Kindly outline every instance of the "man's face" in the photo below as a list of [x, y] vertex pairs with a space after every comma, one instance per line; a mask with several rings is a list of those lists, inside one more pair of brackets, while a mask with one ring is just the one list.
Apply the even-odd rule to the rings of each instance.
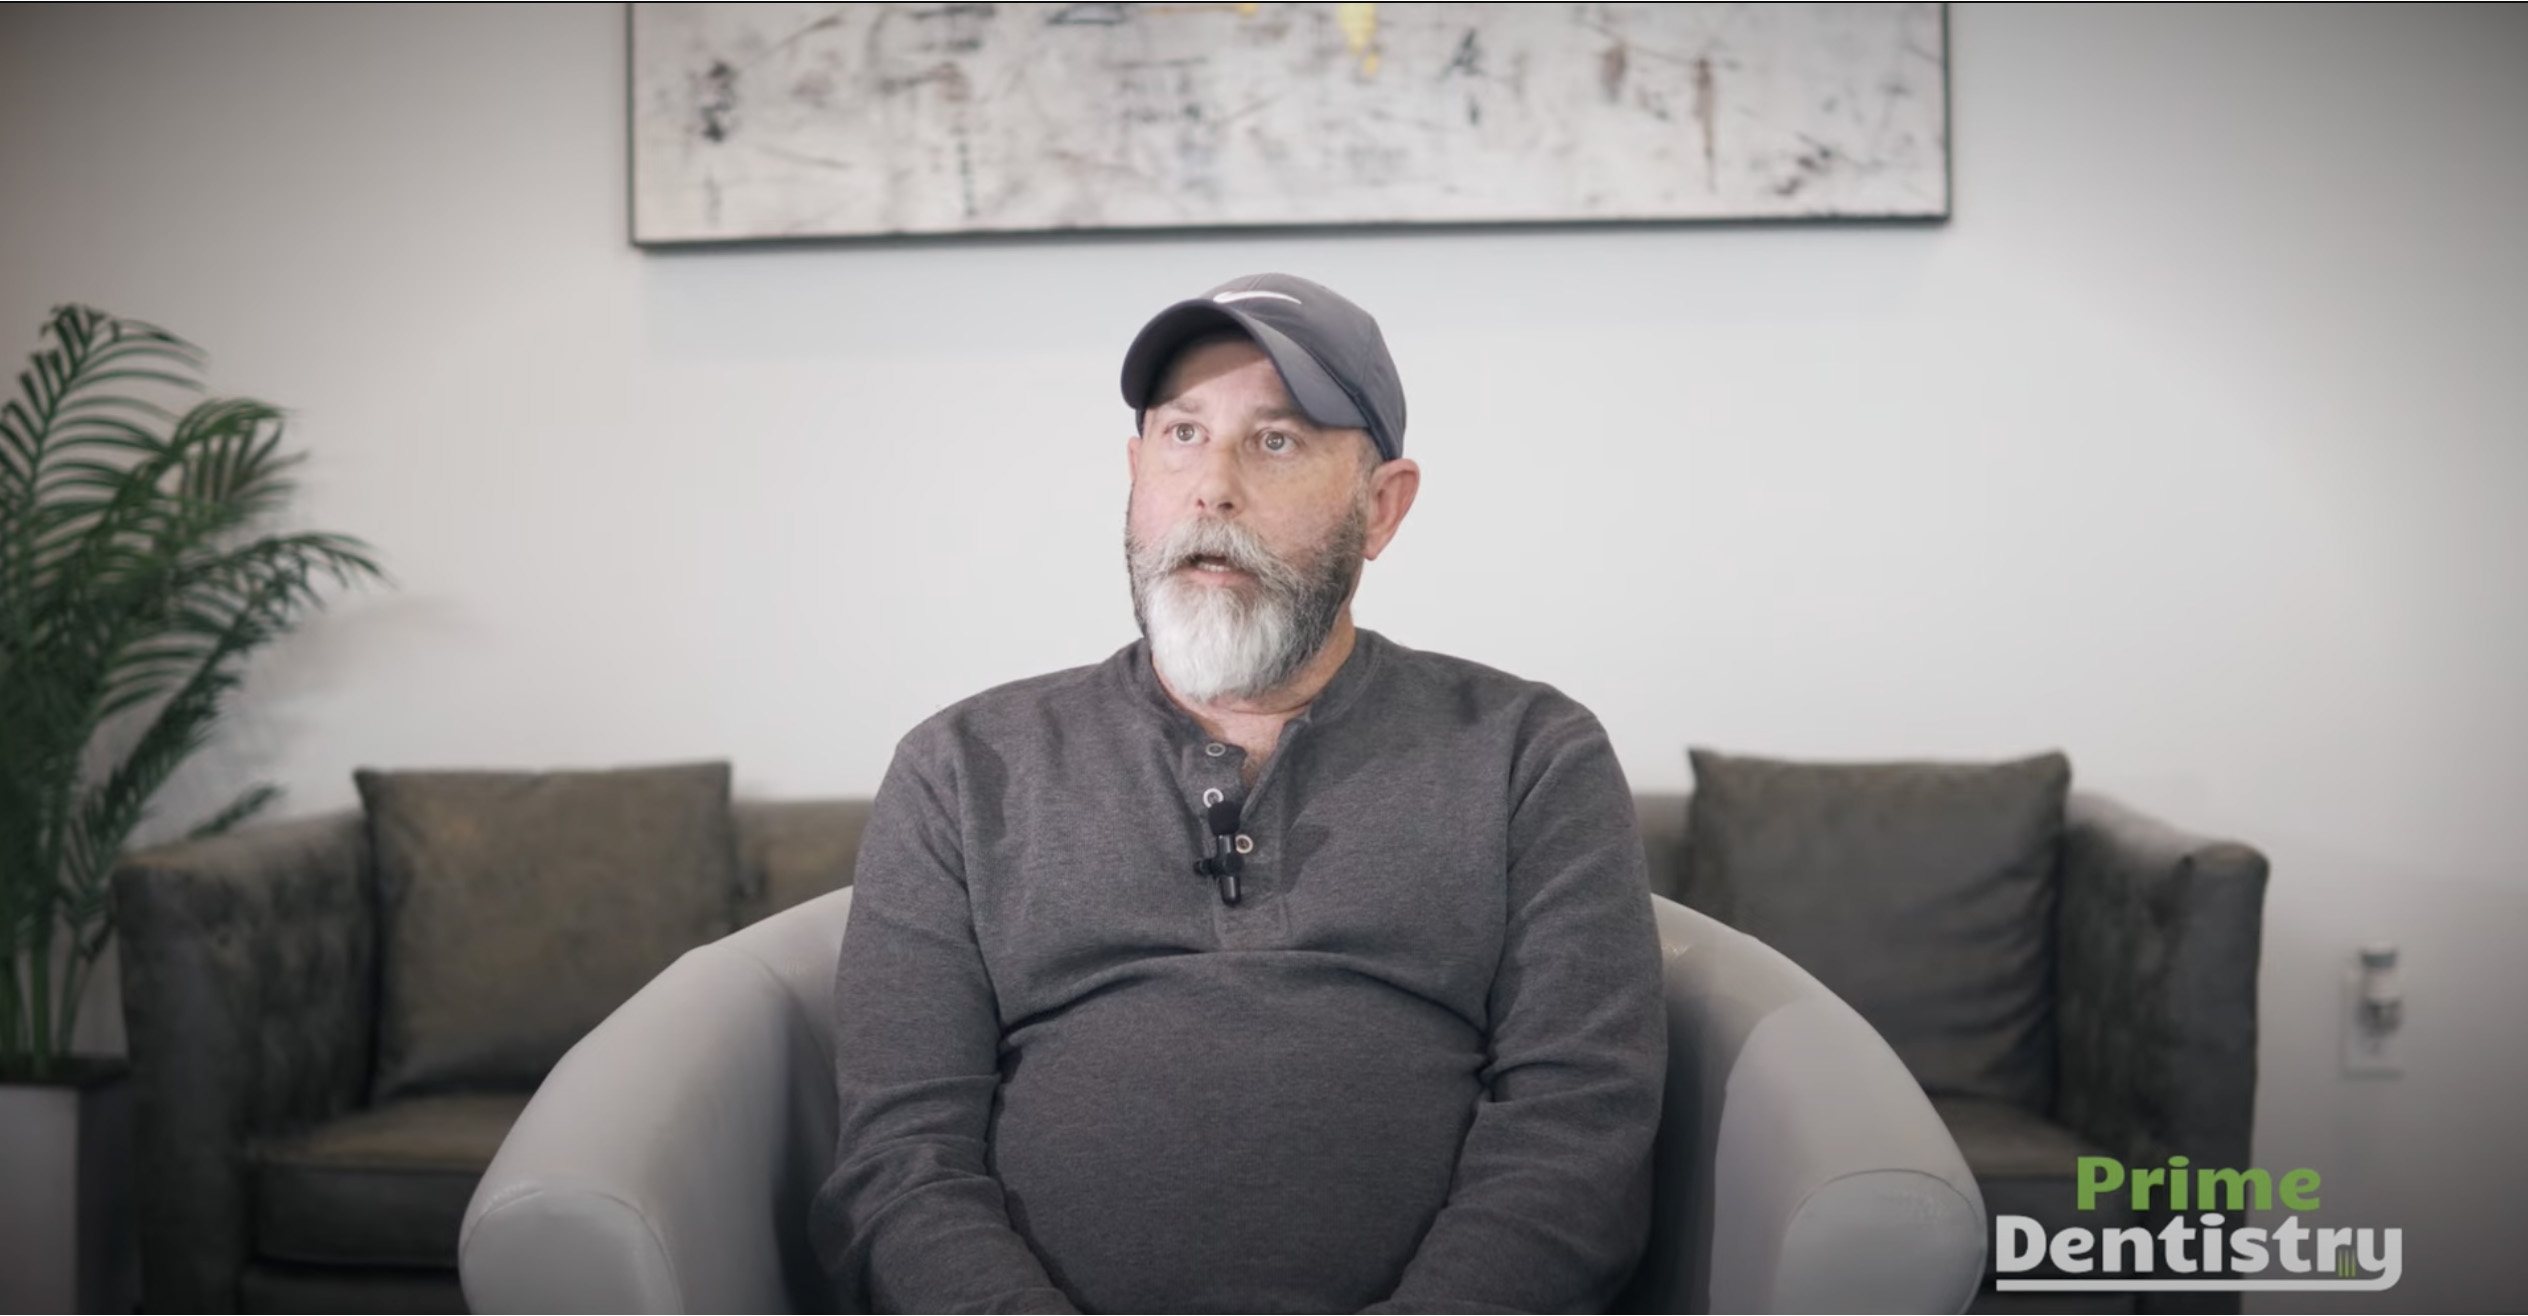
[[1287, 682], [1324, 646], [1358, 582], [1371, 515], [1370, 482], [1362, 476], [1363, 430], [1321, 428], [1298, 411], [1268, 356], [1242, 334], [1200, 339], [1178, 354], [1132, 446], [1133, 483], [1125, 534], [1134, 610], [1157, 667], [1180, 697], [1199, 703], [1262, 696]]

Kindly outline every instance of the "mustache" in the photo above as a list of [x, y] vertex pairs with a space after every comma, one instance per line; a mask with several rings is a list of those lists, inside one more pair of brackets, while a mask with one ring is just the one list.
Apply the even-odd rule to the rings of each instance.
[[1199, 557], [1217, 558], [1263, 582], [1295, 589], [1301, 582], [1298, 570], [1266, 549], [1252, 532], [1234, 522], [1208, 519], [1183, 522], [1162, 539], [1133, 546], [1133, 569], [1145, 579], [1154, 580], [1191, 565]]

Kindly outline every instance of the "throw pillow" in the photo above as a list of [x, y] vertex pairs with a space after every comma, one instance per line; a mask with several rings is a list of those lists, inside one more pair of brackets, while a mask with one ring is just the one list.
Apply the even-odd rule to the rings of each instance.
[[739, 885], [728, 763], [712, 762], [598, 771], [517, 772], [360, 770], [354, 773], [370, 826], [380, 923], [380, 1024], [372, 1100], [452, 1088], [533, 1086], [583, 1036], [684, 951], [729, 932]]
[[2056, 1080], [2053, 993], [2058, 860], [2071, 767], [2060, 752], [1989, 764], [1926, 762], [1828, 763], [1767, 759], [1690, 749], [1694, 776], [1687, 902], [1782, 951], [1859, 1011], [1889, 1042], [1928, 1092], [2002, 1099], [2038, 1113], [2050, 1112]]

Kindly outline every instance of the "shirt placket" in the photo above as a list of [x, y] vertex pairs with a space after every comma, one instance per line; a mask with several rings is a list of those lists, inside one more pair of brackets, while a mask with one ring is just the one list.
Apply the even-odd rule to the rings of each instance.
[[1230, 839], [1241, 861], [1239, 902], [1232, 906], [1216, 895], [1212, 903], [1215, 931], [1223, 948], [1247, 948], [1280, 943], [1288, 925], [1272, 838], [1276, 815], [1266, 792], [1288, 750], [1297, 723], [1285, 726], [1281, 739], [1252, 790], [1243, 785], [1242, 771], [1247, 755], [1238, 746], [1206, 738], [1190, 749], [1188, 779], [1194, 784], [1191, 806], [1208, 845], [1210, 807], [1221, 798], [1238, 800], [1240, 808], [1239, 830]]

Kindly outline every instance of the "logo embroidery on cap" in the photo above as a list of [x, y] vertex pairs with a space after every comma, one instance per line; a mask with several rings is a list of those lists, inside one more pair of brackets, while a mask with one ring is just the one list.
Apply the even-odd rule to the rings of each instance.
[[1245, 291], [1226, 292], [1215, 295], [1214, 300], [1220, 303], [1225, 303], [1258, 298], [1274, 298], [1297, 304], [1301, 304], [1297, 297], [1281, 292], [1268, 290], [1249, 290]]

